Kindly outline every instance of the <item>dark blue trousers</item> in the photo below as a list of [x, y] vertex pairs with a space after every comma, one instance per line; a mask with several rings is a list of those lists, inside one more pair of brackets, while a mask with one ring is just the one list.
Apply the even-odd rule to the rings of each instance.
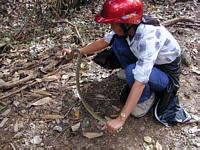
[[[123, 69], [125, 69], [126, 78], [128, 83], [131, 88], [135, 80], [134, 78], [133, 71], [134, 70], [136, 65], [137, 59], [131, 51], [129, 46], [125, 38], [123, 37], [115, 37], [112, 44], [112, 50], [113, 50], [121, 65]], [[154, 66], [150, 75], [148, 83], [145, 84], [145, 87], [141, 97], [139, 101], [139, 103], [141, 103], [149, 99], [152, 93], [158, 91], [162, 91], [166, 88], [170, 81], [169, 82], [169, 77], [162, 71]]]

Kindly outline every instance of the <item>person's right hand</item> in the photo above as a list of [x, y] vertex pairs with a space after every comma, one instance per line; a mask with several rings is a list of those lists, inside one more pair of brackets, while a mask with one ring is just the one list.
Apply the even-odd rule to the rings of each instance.
[[67, 55], [71, 57], [73, 56], [73, 51], [70, 49], [66, 49], [66, 48], [62, 50], [62, 52], [63, 56]]

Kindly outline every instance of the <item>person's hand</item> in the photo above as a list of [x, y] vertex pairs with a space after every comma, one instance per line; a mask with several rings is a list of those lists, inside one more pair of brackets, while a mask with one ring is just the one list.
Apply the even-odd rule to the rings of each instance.
[[77, 54], [77, 50], [73, 50], [65, 48], [65, 49], [62, 50], [62, 55], [68, 59], [70, 59], [70, 60], [74, 58]]
[[68, 55], [69, 56], [73, 56], [73, 51], [70, 49], [66, 49], [66, 48], [62, 50], [62, 52], [63, 56]]
[[118, 118], [114, 119], [107, 121], [107, 122], [103, 128], [102, 129], [107, 131], [109, 133], [114, 134], [120, 131], [121, 130], [123, 125], [124, 125], [125, 121], [126, 120], [124, 120], [120, 117], [116, 117]]

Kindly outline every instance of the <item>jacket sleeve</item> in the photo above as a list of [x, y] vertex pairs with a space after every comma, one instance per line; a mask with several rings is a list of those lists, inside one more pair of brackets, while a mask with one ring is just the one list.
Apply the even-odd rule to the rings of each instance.
[[139, 55], [138, 60], [136, 63], [136, 67], [135, 68], [132, 72], [134, 76], [135, 80], [136, 80], [142, 83], [146, 83], [150, 80], [149, 79], [151, 72], [156, 60], [161, 47], [159, 40], [158, 40], [152, 36], [144, 39], [142, 39], [140, 40], [137, 46], [137, 50]]
[[113, 31], [110, 32], [105, 34], [104, 36], [104, 40], [108, 43], [110, 43], [113, 36], [114, 36], [115, 32]]

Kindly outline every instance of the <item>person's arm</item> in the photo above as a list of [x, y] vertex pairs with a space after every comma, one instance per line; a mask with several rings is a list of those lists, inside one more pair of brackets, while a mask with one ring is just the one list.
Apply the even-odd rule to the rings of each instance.
[[81, 49], [80, 50], [81, 53], [84, 54], [93, 54], [94, 53], [102, 50], [109, 46], [109, 42], [108, 44], [103, 38], [100, 39], [95, 41], [85, 47]]
[[113, 119], [107, 122], [107, 124], [101, 129], [107, 129], [108, 132], [113, 134], [117, 132], [117, 130], [121, 128], [124, 124], [126, 120], [129, 116], [133, 109], [135, 107], [141, 96], [145, 86], [145, 84], [140, 82], [136, 80], [135, 81], [132, 87], [126, 102], [121, 112], [125, 114], [125, 118], [119, 115], [116, 119]]
[[[107, 42], [102, 38], [100, 39], [95, 41], [91, 43], [83, 48], [80, 49], [80, 52], [83, 54], [92, 54], [100, 51], [104, 49], [109, 46], [109, 43]], [[73, 54], [73, 51], [70, 49], [63, 49], [63, 53], [64, 55], [68, 54], [66, 55], [71, 55], [72, 58]]]
[[123, 112], [126, 116], [126, 118], [121, 118], [124, 119], [126, 120], [132, 111], [134, 107], [135, 107], [139, 100], [141, 96], [145, 86], [145, 84], [137, 81], [136, 79], [132, 87], [126, 102], [122, 110], [122, 114]]

